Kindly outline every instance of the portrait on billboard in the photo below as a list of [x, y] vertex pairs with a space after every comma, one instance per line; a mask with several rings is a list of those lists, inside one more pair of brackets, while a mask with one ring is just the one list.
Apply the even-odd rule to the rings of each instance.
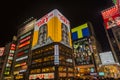
[[69, 45], [69, 41], [70, 43], [69, 38], [69, 32], [68, 27], [64, 24], [62, 22], [62, 27], [61, 25], [62, 29], [62, 41], [67, 44]]
[[0, 55], [1, 57], [4, 53], [4, 49], [6, 48], [2, 47], [0, 49]]
[[111, 28], [117, 26], [116, 22], [111, 16], [108, 20], [107, 24], [108, 28]]

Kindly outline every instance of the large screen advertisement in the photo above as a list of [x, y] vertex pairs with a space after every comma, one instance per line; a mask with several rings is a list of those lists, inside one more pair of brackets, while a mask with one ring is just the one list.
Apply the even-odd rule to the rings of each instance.
[[93, 64], [92, 57], [92, 51], [90, 45], [91, 47], [90, 38], [84, 38], [73, 42], [73, 45], [75, 57], [75, 61], [76, 65], [86, 65]]
[[88, 24], [86, 23], [84, 24], [79, 26], [72, 29], [72, 39], [73, 41], [84, 37], [89, 37], [90, 36], [90, 32], [88, 26]]
[[120, 16], [119, 11], [117, 6], [113, 6], [113, 7], [107, 9], [102, 11], [103, 12], [101, 12], [103, 17], [106, 28], [107, 29], [109, 29], [113, 27], [120, 26]]
[[1, 57], [4, 53], [4, 51], [5, 47], [0, 47], [0, 55]]
[[38, 20], [35, 24], [34, 33], [33, 38], [32, 49], [36, 49], [35, 48], [43, 46], [53, 42], [60, 42], [68, 46], [71, 46], [71, 42], [70, 27], [70, 22], [56, 9], [52, 11], [43, 17]]
[[103, 65], [110, 64], [115, 64], [115, 61], [113, 55], [111, 51], [106, 52], [100, 53], [99, 53], [101, 60], [101, 61]]

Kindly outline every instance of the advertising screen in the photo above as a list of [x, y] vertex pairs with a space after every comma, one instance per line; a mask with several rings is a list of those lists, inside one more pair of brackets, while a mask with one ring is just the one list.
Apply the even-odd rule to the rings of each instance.
[[89, 41], [89, 38], [84, 38], [80, 40], [78, 40], [73, 42], [73, 45], [75, 57], [75, 63], [78, 65], [84, 65], [93, 64], [92, 57], [92, 52], [90, 46], [91, 45]]
[[89, 37], [90, 35], [90, 33], [87, 23], [84, 24], [79, 26], [72, 29], [72, 39], [73, 41], [84, 37]]
[[120, 16], [119, 11], [117, 6], [114, 6], [112, 7], [102, 11], [101, 14], [102, 12], [103, 19], [107, 30], [108, 29], [109, 29], [113, 27], [120, 26]]
[[108, 64], [115, 64], [115, 62], [111, 51], [107, 52], [100, 53], [100, 55], [101, 61], [103, 65]]
[[60, 42], [64, 44], [65, 45], [71, 46], [71, 41], [70, 28], [70, 24], [68, 20], [56, 9], [52, 11], [38, 20], [35, 24], [34, 32], [33, 36], [32, 49], [46, 45], [53, 42]]
[[4, 52], [5, 47], [4, 49], [4, 47], [0, 47], [0, 56], [2, 56]]

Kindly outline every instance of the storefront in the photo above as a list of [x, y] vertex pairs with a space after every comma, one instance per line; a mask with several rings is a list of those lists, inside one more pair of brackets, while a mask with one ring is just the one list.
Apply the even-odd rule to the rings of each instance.
[[[120, 77], [120, 70], [118, 65], [116, 64], [112, 64], [114, 65], [103, 65], [99, 67], [99, 72], [103, 72], [104, 74], [101, 76], [107, 77], [112, 77], [116, 78]], [[100, 76], [102, 75], [98, 75]]]

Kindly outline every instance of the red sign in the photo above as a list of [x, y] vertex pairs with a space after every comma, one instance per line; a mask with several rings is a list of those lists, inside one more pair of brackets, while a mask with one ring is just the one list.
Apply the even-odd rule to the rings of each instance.
[[25, 38], [21, 40], [20, 39], [20, 43], [22, 43], [30, 39], [32, 37], [30, 36], [29, 36]]
[[21, 48], [31, 43], [29, 42], [31, 41], [27, 41], [23, 43], [18, 46], [18, 48]]
[[109, 29], [113, 27], [119, 26], [120, 24], [120, 16], [119, 11], [117, 6], [114, 6], [106, 10], [102, 11], [102, 14], [106, 28]]

